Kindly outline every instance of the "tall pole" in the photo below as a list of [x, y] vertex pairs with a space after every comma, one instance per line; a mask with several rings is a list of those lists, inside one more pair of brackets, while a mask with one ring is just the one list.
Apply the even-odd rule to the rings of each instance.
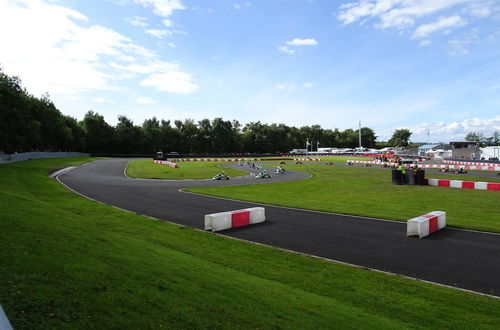
[[359, 120], [359, 145], [360, 151], [362, 147], [361, 138], [361, 120]]
[[309, 144], [309, 140], [307, 137], [306, 142], [306, 157], [308, 155], [308, 151], [310, 150], [308, 150]]

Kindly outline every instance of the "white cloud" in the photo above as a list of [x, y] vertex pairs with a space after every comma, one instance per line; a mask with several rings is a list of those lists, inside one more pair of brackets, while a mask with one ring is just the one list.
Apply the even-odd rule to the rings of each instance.
[[51, 95], [76, 94], [88, 91], [121, 89], [117, 84], [123, 80], [136, 78], [147, 79], [156, 74], [174, 73], [173, 77], [180, 77], [180, 86], [186, 83], [178, 64], [161, 61], [155, 52], [133, 43], [130, 39], [106, 27], [89, 24], [88, 18], [80, 13], [69, 8], [37, 0], [23, 1], [4, 1], [0, 2], [0, 31], [9, 31], [9, 33], [0, 33], [0, 43], [2, 47], [0, 54], [0, 61], [6, 73], [22, 77], [24, 86], [33, 94], [38, 95], [48, 91]]
[[419, 26], [415, 31], [412, 38], [426, 38], [431, 34], [437, 31], [450, 28], [454, 28], [463, 26], [467, 24], [467, 21], [461, 17], [457, 15], [452, 16], [439, 18], [437, 21]]
[[189, 94], [197, 90], [198, 86], [193, 82], [192, 77], [188, 74], [184, 72], [176, 71], [170, 71], [168, 72], [151, 74], [149, 77], [141, 81], [140, 85], [147, 87], [153, 87], [159, 91], [163, 91], [174, 94]]
[[469, 33], [464, 34], [463, 38], [459, 39], [453, 39], [448, 41], [448, 45], [450, 49], [448, 53], [453, 56], [456, 55], [465, 55], [469, 54], [469, 46], [473, 44], [478, 41], [479, 37], [479, 30], [476, 28], [468, 32]]
[[[487, 18], [500, 19], [500, 5], [498, 0], [359, 0], [340, 5], [336, 14], [337, 19], [345, 25], [356, 23], [362, 25], [373, 21], [373, 26], [378, 29], [396, 29], [401, 36], [412, 30], [410, 36], [414, 39], [428, 38], [432, 33], [439, 31], [451, 33], [451, 29], [474, 23], [478, 20]], [[446, 17], [437, 18], [440, 13], [445, 13]]]
[[176, 48], [176, 44], [172, 42], [168, 42], [167, 45], [171, 48]]
[[186, 9], [181, 0], [134, 0], [134, 2], [143, 6], [147, 8], [152, 7], [153, 11], [156, 15], [164, 17], [168, 17], [172, 15], [175, 10], [181, 10]]
[[172, 31], [164, 29], [148, 29], [144, 31], [148, 34], [161, 39], [168, 36], [170, 36], [174, 33]]
[[164, 26], [169, 28], [174, 26], [174, 24], [172, 20], [168, 19], [163, 19], [162, 22]]
[[139, 104], [153, 104], [157, 102], [152, 99], [145, 97], [140, 97], [138, 98], [137, 98], [135, 102]]
[[426, 47], [431, 45], [433, 43], [429, 40], [423, 40], [419, 42], [419, 46], [422, 47]]
[[295, 38], [291, 41], [288, 41], [287, 40], [286, 45], [291, 46], [309, 46], [316, 45], [318, 44], [316, 40], [311, 38], [305, 39]]
[[139, 27], [148, 27], [147, 19], [148, 18], [135, 16], [136, 17], [131, 17], [125, 18], [125, 20], [134, 26]]
[[313, 86], [313, 84], [309, 82], [306, 82], [303, 84], [304, 88], [312, 88]]
[[345, 24], [349, 24], [364, 19], [377, 18], [379, 22], [375, 25], [379, 28], [386, 29], [384, 28], [395, 27], [402, 28], [414, 25], [415, 19], [438, 12], [439, 11], [450, 8], [459, 4], [470, 2], [470, 0], [363, 0], [361, 1], [353, 2], [340, 6], [337, 18]]
[[[427, 134], [429, 131], [429, 142], [438, 142], [463, 141], [467, 133], [474, 132], [481, 133], [487, 137], [492, 135], [496, 131], [500, 131], [500, 115], [489, 119], [475, 118], [465, 119], [461, 121], [456, 121], [449, 123], [440, 122], [436, 123], [423, 123], [409, 127], [398, 127], [401, 128], [408, 128], [412, 133], [411, 140], [415, 142], [427, 142]], [[380, 141], [387, 140], [391, 137], [394, 130], [392, 129], [386, 129], [377, 131], [377, 135]]]
[[100, 97], [95, 97], [97, 98], [93, 98], [92, 101], [96, 103], [114, 103], [116, 102], [112, 99], [108, 99]]
[[281, 52], [289, 54], [294, 54], [296, 51], [293, 49], [289, 49], [289, 47], [285, 45], [284, 46], [280, 46], [279, 45], [278, 50]]
[[294, 54], [296, 51], [295, 47], [308, 46], [314, 46], [318, 45], [318, 43], [315, 39], [309, 38], [307, 39], [296, 38], [292, 39], [294, 40], [288, 41], [283, 45], [278, 47], [278, 50], [284, 53], [290, 54]]

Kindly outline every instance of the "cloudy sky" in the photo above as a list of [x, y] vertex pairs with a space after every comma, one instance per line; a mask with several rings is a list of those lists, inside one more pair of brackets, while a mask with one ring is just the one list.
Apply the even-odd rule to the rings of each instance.
[[389, 138], [395, 128], [408, 128], [413, 131], [412, 141], [427, 141], [428, 130], [432, 141], [462, 140], [467, 131], [481, 132], [487, 136], [500, 129], [500, 0], [248, 0], [0, 0], [0, 65], [7, 74], [19, 76], [29, 91], [37, 97], [47, 92], [63, 113], [79, 119], [90, 109], [102, 114], [110, 124], [116, 124], [118, 115], [126, 115], [138, 124], [154, 116], [163, 119], [196, 119], [220, 117], [245, 123], [257, 121], [298, 126], [318, 124], [325, 128], [356, 129], [360, 118], [363, 126], [373, 127], [381, 141]]

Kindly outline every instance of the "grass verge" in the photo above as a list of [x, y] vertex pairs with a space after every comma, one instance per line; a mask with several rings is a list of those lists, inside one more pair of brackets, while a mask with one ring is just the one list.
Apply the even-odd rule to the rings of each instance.
[[[316, 165], [287, 165], [287, 169], [299, 170], [311, 173], [314, 177], [305, 180], [264, 185], [194, 188], [186, 189], [187, 191], [228, 198], [298, 208], [405, 221], [416, 216], [436, 210], [447, 211], [447, 223], [452, 226], [478, 230], [500, 232], [500, 192], [424, 186], [392, 185], [390, 171], [376, 169], [321, 165]], [[426, 176], [459, 179], [455, 176], [449, 176], [433, 173]], [[484, 181], [484, 178], [474, 177], [466, 177], [470, 180]]]
[[80, 164], [89, 159], [55, 159], [51, 160], [35, 160], [0, 166], [0, 301], [15, 329], [78, 329], [101, 328], [107, 329], [192, 328], [200, 329], [211, 328], [231, 329], [240, 328], [370, 328], [497, 328], [500, 320], [500, 300], [299, 255], [214, 235], [129, 213], [77, 196], [46, 175], [53, 169]]
[[247, 175], [249, 173], [238, 170], [218, 167], [220, 163], [214, 162], [184, 162], [178, 163], [179, 168], [173, 168], [169, 166], [161, 164], [154, 164], [151, 160], [134, 160], [129, 163], [126, 172], [127, 175], [133, 178], [158, 179], [180, 180], [185, 179], [208, 179], [223, 171], [229, 176], [232, 177]]

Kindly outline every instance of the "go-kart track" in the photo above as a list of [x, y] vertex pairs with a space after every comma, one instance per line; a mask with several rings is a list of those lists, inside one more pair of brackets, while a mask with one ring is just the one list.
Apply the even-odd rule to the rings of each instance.
[[[257, 180], [252, 176], [240, 177], [225, 181], [199, 180], [180, 180], [176, 181], [137, 179], [130, 179], [123, 174], [128, 162], [127, 158], [95, 161], [57, 176], [60, 182], [76, 192], [92, 199], [130, 211], [186, 226], [202, 229], [204, 224], [204, 215], [214, 213], [241, 209], [260, 205], [265, 207], [267, 221], [263, 223], [219, 232], [224, 235], [355, 265], [500, 297], [500, 234], [446, 228], [431, 236], [422, 239], [406, 237], [406, 223], [294, 209], [236, 201], [181, 192], [182, 188], [205, 186], [259, 184], [302, 179], [307, 179], [308, 174], [289, 170], [283, 174], [273, 175], [271, 179]], [[238, 166], [229, 164], [225, 166]]]

